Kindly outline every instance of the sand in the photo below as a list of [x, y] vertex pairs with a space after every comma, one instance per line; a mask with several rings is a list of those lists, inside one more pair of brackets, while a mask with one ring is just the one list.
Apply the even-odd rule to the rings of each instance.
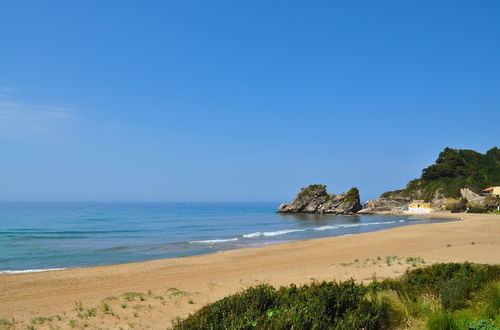
[[[39, 273], [0, 275], [0, 317], [20, 328], [33, 324], [38, 329], [81, 327], [118, 329], [139, 328], [164, 329], [169, 327], [176, 318], [186, 316], [209, 303], [253, 285], [265, 283], [277, 286], [308, 283], [312, 280], [344, 280], [352, 278], [360, 282], [370, 282], [375, 275], [378, 279], [400, 276], [406, 269], [438, 262], [465, 261], [494, 264], [500, 264], [500, 215], [462, 214], [433, 214], [432, 216], [459, 218], [464, 220], [442, 223], [411, 225], [380, 231], [341, 237], [334, 237], [285, 243], [254, 248], [218, 252], [208, 255], [157, 260], [135, 263], [106, 266], [79, 268]], [[143, 296], [128, 300], [121, 295], [126, 292], [140, 292]], [[50, 317], [52, 321], [40, 319], [35, 317]]]

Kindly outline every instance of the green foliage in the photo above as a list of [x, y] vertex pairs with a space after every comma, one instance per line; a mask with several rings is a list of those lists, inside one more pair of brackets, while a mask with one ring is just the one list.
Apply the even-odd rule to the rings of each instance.
[[188, 294], [188, 292], [175, 288], [169, 288], [167, 291], [169, 298], [173, 298], [179, 296], [184, 296]]
[[401, 196], [405, 197], [407, 196], [407, 192], [405, 189], [401, 189], [399, 190], [390, 191], [384, 192], [380, 197], [387, 198], [401, 197]]
[[470, 205], [468, 208], [467, 213], [486, 213], [490, 210], [488, 207], [480, 205]]
[[87, 316], [89, 317], [93, 317], [97, 315], [97, 311], [96, 308], [91, 308], [87, 310]]
[[467, 263], [458, 263], [436, 264], [423, 268], [419, 268], [408, 271], [399, 279], [387, 279], [382, 282], [370, 284], [378, 288], [395, 290], [403, 298], [413, 301], [418, 300], [423, 293], [437, 296], [440, 298], [443, 308], [447, 310], [454, 310], [469, 307], [469, 301], [471, 297], [471, 293], [480, 289], [485, 285], [495, 280], [500, 279], [500, 265], [486, 265], [472, 264]]
[[139, 292], [127, 292], [122, 294], [122, 298], [126, 300], [127, 301], [133, 301], [138, 297], [142, 302], [144, 299], [144, 294]]
[[325, 185], [317, 184], [313, 184], [304, 188], [297, 194], [296, 198], [298, 199], [311, 197], [324, 196], [329, 196], [326, 192], [326, 187]]
[[0, 318], [0, 329], [8, 329], [14, 325], [6, 319], [2, 318]]
[[359, 200], [359, 191], [356, 187], [352, 187], [346, 194], [346, 198], [345, 196], [346, 201], [355, 201]]
[[465, 150], [446, 148], [439, 155], [435, 163], [422, 170], [421, 178], [410, 181], [405, 189], [387, 192], [381, 195], [381, 197], [393, 198], [399, 196], [417, 199], [432, 200], [434, 195], [437, 191], [445, 197], [452, 198], [456, 198], [460, 197], [460, 189], [466, 187], [478, 193], [487, 187], [500, 185], [500, 149], [493, 147], [485, 155], [472, 150]]
[[490, 284], [481, 291], [475, 298], [477, 302], [474, 307], [484, 319], [494, 319], [498, 316], [500, 309], [500, 282], [495, 282]]
[[490, 195], [486, 197], [485, 202], [485, 206], [490, 212], [493, 211], [498, 211], [498, 210], [500, 206], [500, 196], [498, 195]]
[[431, 315], [428, 319], [426, 325], [428, 329], [433, 330], [455, 330], [464, 329], [459, 327], [454, 318], [452, 314], [448, 312], [443, 310], [439, 310]]
[[461, 199], [456, 203], [451, 206], [451, 213], [460, 213], [466, 211], [467, 207], [467, 199], [463, 198], [459, 198]]
[[77, 302], [75, 302], [75, 310], [78, 312], [82, 312], [84, 309], [83, 304], [79, 301]]
[[52, 318], [50, 317], [36, 317], [32, 319], [31, 318], [31, 323], [34, 324], [44, 324], [44, 322], [48, 321], [52, 321]]
[[114, 296], [110, 296], [105, 298], [101, 301], [103, 302], [107, 302], [111, 301], [118, 300], [118, 297]]
[[368, 285], [357, 284], [352, 280], [343, 283], [331, 282], [315, 282], [299, 287], [293, 285], [276, 289], [268, 285], [260, 285], [230, 296], [204, 307], [186, 319], [173, 322], [174, 329], [335, 329], [377, 329], [402, 328], [410, 324], [425, 326], [430, 329], [497, 329], [500, 313], [500, 265], [483, 265], [467, 263], [450, 263], [433, 265], [409, 271], [403, 276], [397, 279], [387, 279], [381, 282], [376, 281]]
[[495, 322], [496, 321], [491, 320], [487, 320], [483, 319], [484, 320], [476, 321], [472, 321], [467, 324], [467, 328], [470, 330], [498, 330], [500, 329]]
[[225, 298], [203, 308], [175, 326], [174, 329], [250, 329], [254, 327], [266, 329], [287, 329], [291, 328], [302, 329], [378, 329], [384, 327], [391, 306], [385, 301], [380, 301], [376, 299], [369, 299], [367, 287], [355, 283], [351, 280], [343, 283], [329, 282], [313, 283], [299, 287], [292, 285], [288, 287], [283, 287], [277, 290], [268, 285], [261, 285], [248, 289], [243, 292]]

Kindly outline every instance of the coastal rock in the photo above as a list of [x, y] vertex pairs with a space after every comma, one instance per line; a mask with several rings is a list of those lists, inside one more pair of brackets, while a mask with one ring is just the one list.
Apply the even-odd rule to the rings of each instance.
[[366, 202], [362, 210], [359, 211], [358, 214], [369, 214], [389, 212], [392, 213], [397, 212], [401, 212], [403, 207], [407, 207], [410, 202], [410, 198], [400, 196], [402, 197], [391, 197], [393, 198], [382, 197], [370, 200]]
[[479, 203], [483, 203], [485, 199], [485, 196], [482, 196], [474, 192], [468, 188], [461, 188], [460, 191], [461, 196], [466, 199], [470, 202]]
[[327, 193], [326, 186], [324, 185], [317, 184], [302, 188], [295, 198], [292, 203], [285, 203], [280, 205], [279, 208], [278, 213], [306, 213], [329, 214], [353, 214], [362, 209], [359, 197], [359, 192], [357, 188], [353, 188], [343, 194], [337, 195]]

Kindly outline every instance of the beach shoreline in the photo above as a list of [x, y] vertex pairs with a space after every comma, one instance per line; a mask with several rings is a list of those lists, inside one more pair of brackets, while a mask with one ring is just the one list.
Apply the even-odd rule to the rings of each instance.
[[[136, 323], [153, 328], [168, 326], [173, 319], [186, 316], [209, 303], [253, 285], [267, 283], [277, 286], [307, 283], [312, 280], [346, 280], [352, 278], [360, 282], [368, 282], [374, 277], [381, 278], [400, 276], [406, 269], [436, 262], [467, 261], [481, 263], [500, 264], [500, 215], [435, 213], [424, 216], [464, 220], [429, 224], [417, 224], [358, 234], [289, 242], [250, 248], [221, 251], [215, 253], [186, 257], [162, 259], [114, 265], [75, 268], [44, 272], [0, 275], [0, 317], [8, 320], [14, 318], [20, 325], [29, 324], [34, 317], [58, 315], [61, 320], [55, 319], [51, 322], [62, 327], [70, 321], [87, 322], [92, 326], [118, 328], [122, 324]], [[140, 318], [116, 311], [115, 316], [104, 314], [100, 317], [81, 320], [76, 317], [75, 302], [80, 302], [85, 306], [99, 306], [106, 297], [119, 297], [126, 292], [142, 292], [151, 307], [139, 310]], [[168, 294], [173, 289], [179, 290], [183, 294]], [[119, 302], [111, 303], [115, 309], [119, 309]], [[148, 292], [151, 297], [164, 297], [160, 299], [148, 298]]]
[[[57, 271], [71, 269], [79, 269], [106, 266], [114, 266], [124, 264], [133, 264], [147, 261], [151, 261], [167, 259], [171, 259], [205, 255], [231, 250], [253, 248], [277, 244], [300, 241], [305, 241], [323, 238], [336, 237], [340, 237], [360, 234], [360, 232], [355, 233], [335, 234], [330, 236], [307, 238], [294, 238], [289, 240], [273, 242], [263, 242], [260, 244], [251, 244], [234, 248], [216, 249], [212, 251], [183, 256], [161, 257], [151, 259], [128, 261], [130, 262], [117, 262], [113, 263], [67, 266], [63, 266], [55, 265], [54, 267], [42, 268], [12, 269], [4, 269], [0, 270], [0, 275], [9, 275], [31, 273], [36, 273], [52, 271]], [[400, 217], [431, 218], [436, 221], [457, 221], [461, 218], [449, 213], [419, 214], [408, 214], [401, 212], [377, 212], [379, 213], [362, 214], [363, 217], [379, 216], [390, 217]], [[245, 238], [252, 237], [252, 235], [259, 236], [266, 236], [267, 232], [263, 231], [249, 234], [236, 235], [236, 238], [209, 239], [205, 240], [194, 240], [189, 242], [192, 244], [203, 243], [208, 244], [212, 244], [236, 240], [241, 237]], [[273, 236], [282, 232], [290, 232], [312, 230], [323, 230], [323, 227], [331, 227], [327, 229], [334, 229], [338, 225], [326, 226], [316, 228], [312, 228], [270, 231], [268, 236]], [[297, 217], [298, 216], [321, 216], [325, 214], [296, 213], [298, 214], [280, 214], [283, 216]], [[395, 221], [385, 222], [363, 223], [359, 225], [363, 226], [370, 225], [391, 224]], [[361, 233], [373, 232], [385, 230], [398, 227], [391, 227], [387, 228], [369, 230]], [[343, 217], [356, 217], [356, 214], [342, 215]], [[404, 225], [414, 225], [419, 223], [408, 223]], [[331, 217], [333, 214], [326, 214]], [[349, 223], [348, 227], [353, 227]], [[403, 219], [398, 222], [403, 222]]]

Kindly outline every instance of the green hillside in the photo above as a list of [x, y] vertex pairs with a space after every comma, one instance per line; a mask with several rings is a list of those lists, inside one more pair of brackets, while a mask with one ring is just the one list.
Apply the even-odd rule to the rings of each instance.
[[446, 148], [440, 154], [434, 164], [422, 170], [421, 178], [410, 181], [405, 189], [387, 192], [380, 196], [389, 198], [398, 196], [402, 196], [430, 201], [438, 194], [444, 197], [455, 198], [460, 197], [460, 189], [466, 187], [477, 193], [490, 186], [500, 186], [500, 148], [494, 147], [484, 154], [471, 150], [465, 150]]

